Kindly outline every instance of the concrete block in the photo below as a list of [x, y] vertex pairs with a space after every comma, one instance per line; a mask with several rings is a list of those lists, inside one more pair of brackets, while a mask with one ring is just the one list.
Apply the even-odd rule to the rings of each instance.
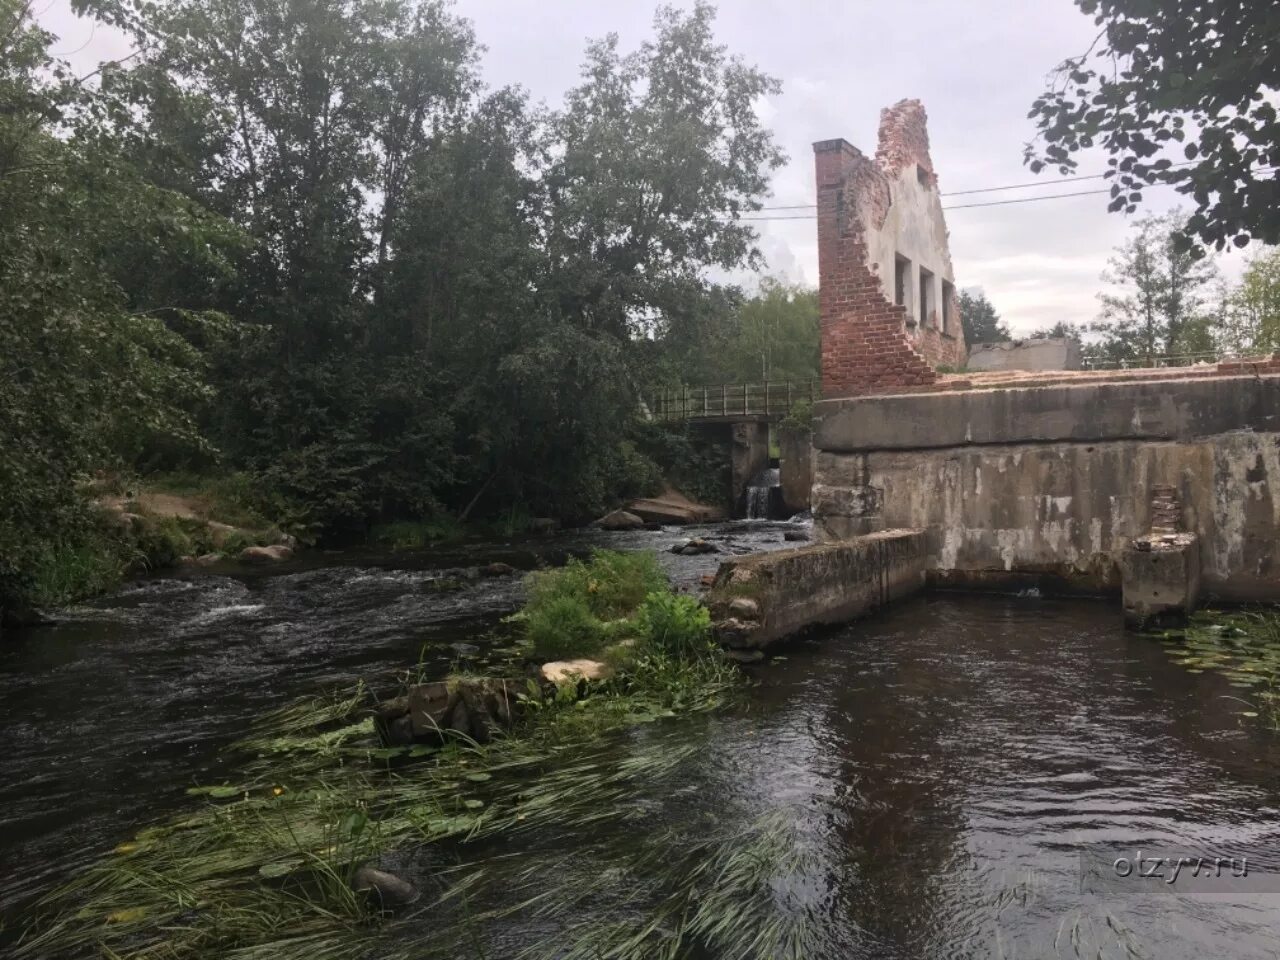
[[1200, 589], [1200, 543], [1197, 535], [1188, 533], [1151, 534], [1134, 539], [1123, 552], [1121, 564], [1125, 623], [1132, 629], [1142, 629], [1183, 622], [1196, 606]]
[[968, 372], [1003, 371], [1052, 371], [1077, 370], [1082, 368], [1082, 358], [1079, 342], [1069, 338], [1040, 338], [984, 344], [976, 344], [970, 349], [967, 366]]
[[920, 530], [892, 530], [844, 541], [736, 558], [722, 564], [708, 599], [719, 640], [730, 647], [757, 649], [812, 626], [845, 622], [919, 590], [924, 586], [927, 556], [926, 535]]

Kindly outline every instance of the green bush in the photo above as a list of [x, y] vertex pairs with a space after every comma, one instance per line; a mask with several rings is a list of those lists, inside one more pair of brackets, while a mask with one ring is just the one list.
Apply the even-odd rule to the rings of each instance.
[[693, 656], [704, 649], [709, 637], [711, 624], [709, 611], [693, 597], [664, 591], [650, 593], [639, 609], [637, 616], [638, 632], [643, 642], [656, 649], [680, 656]]
[[526, 633], [536, 657], [545, 661], [572, 659], [591, 656], [599, 652], [605, 637], [605, 625], [592, 614], [586, 602], [580, 597], [560, 594], [526, 611]]
[[625, 553], [613, 551], [595, 551], [587, 562], [575, 558], [559, 569], [532, 574], [528, 580], [529, 596], [524, 613], [526, 637], [533, 645], [536, 656], [554, 659], [596, 654], [606, 642], [615, 642], [623, 631], [618, 623], [633, 615], [649, 595], [668, 590], [667, 580], [652, 552]]

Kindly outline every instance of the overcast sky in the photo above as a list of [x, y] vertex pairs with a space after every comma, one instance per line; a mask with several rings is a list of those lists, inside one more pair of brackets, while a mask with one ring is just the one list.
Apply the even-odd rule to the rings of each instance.
[[[733, 51], [782, 81], [782, 92], [760, 107], [790, 161], [775, 174], [769, 206], [813, 202], [812, 142], [840, 137], [873, 154], [880, 108], [905, 97], [920, 98], [927, 107], [934, 163], [943, 193], [1035, 181], [1022, 164], [1022, 149], [1034, 131], [1025, 114], [1054, 64], [1087, 48], [1097, 29], [1069, 0], [854, 0], [842, 3], [811, 0], [721, 0], [717, 36]], [[1015, 333], [1026, 333], [1062, 320], [1082, 323], [1096, 316], [1100, 275], [1113, 248], [1124, 239], [1130, 223], [1121, 215], [1106, 213], [1106, 195], [954, 210], [947, 214], [957, 285], [982, 288]], [[484, 72], [490, 85], [521, 84], [536, 98], [555, 105], [576, 81], [586, 40], [616, 31], [629, 50], [651, 33], [652, 3], [591, 0], [457, 0], [456, 11], [472, 20], [485, 47]], [[761, 222], [761, 244], [771, 272], [810, 284], [817, 283], [816, 228], [812, 220]], [[40, 19], [63, 40], [53, 48], [84, 68], [129, 51], [124, 39], [71, 15], [67, 0], [53, 0]], [[1103, 186], [1099, 180], [951, 199], [952, 204], [1069, 192]], [[1149, 190], [1152, 211], [1164, 211], [1179, 199], [1171, 189]], [[1100, 173], [1106, 166], [1101, 158], [1082, 165], [1081, 173]], [[1224, 273], [1238, 275], [1241, 257], [1223, 261]]]

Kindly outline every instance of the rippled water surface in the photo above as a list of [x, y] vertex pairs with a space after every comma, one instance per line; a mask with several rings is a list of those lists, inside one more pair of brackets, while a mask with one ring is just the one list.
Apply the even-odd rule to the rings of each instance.
[[[645, 738], [669, 736], [700, 748], [675, 783], [654, 784], [633, 839], [644, 844], [644, 831], [743, 822], [781, 810], [809, 860], [804, 872], [778, 887], [779, 910], [801, 911], [812, 929], [816, 958], [1280, 956], [1280, 891], [1195, 897], [1142, 893], [1126, 887], [1081, 891], [1080, 851], [1145, 850], [1168, 855], [1248, 856], [1257, 869], [1280, 871], [1279, 738], [1243, 718], [1220, 678], [1183, 672], [1153, 640], [1125, 635], [1114, 603], [941, 595], [909, 601], [877, 617], [795, 643], [751, 671], [757, 682], [743, 706], [711, 719], [662, 723], [618, 744], [621, 755]], [[0, 903], [19, 904], [144, 824], [186, 804], [185, 786], [231, 775], [218, 748], [245, 732], [255, 715], [297, 696], [366, 679], [386, 681], [420, 656], [443, 671], [452, 660], [484, 660], [497, 619], [519, 601], [519, 578], [483, 579], [448, 593], [432, 588], [441, 568], [477, 561], [438, 556], [388, 559], [332, 557], [333, 564], [250, 577], [223, 573], [149, 581], [67, 615], [60, 626], [9, 639], [0, 649], [4, 781], [0, 785]], [[564, 539], [485, 554], [526, 568], [595, 543], [663, 549], [688, 534], [670, 531]], [[726, 552], [781, 547], [781, 526], [713, 530]], [[664, 557], [674, 577], [685, 584], [714, 568], [718, 557]], [[583, 844], [577, 868], [600, 883], [587, 836], [555, 838], [555, 844]], [[388, 929], [395, 940], [429, 937], [430, 916]], [[526, 932], [515, 920], [494, 942], [519, 942]]]

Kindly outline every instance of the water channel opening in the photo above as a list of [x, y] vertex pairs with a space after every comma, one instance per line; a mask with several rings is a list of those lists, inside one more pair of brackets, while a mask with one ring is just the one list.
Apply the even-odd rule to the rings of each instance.
[[781, 473], [779, 466], [775, 465], [762, 470], [753, 478], [746, 491], [746, 518], [750, 520], [761, 520], [778, 519], [782, 517]]

